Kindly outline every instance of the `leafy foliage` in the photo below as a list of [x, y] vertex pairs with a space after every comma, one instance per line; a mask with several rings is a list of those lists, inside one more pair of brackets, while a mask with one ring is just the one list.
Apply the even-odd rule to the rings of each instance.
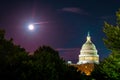
[[112, 54], [98, 65], [96, 65], [94, 71], [93, 70], [92, 75], [95, 79], [99, 79], [112, 80], [119, 80], [120, 78], [120, 58], [117, 57], [120, 57], [120, 55], [118, 54], [116, 54], [113, 56], [114, 53]]
[[35, 65], [34, 67], [36, 66], [38, 74], [40, 74], [39, 77], [45, 80], [75, 80], [73, 79], [78, 80], [83, 79], [83, 77], [86, 78], [81, 74], [79, 73], [81, 72], [77, 72], [77, 68], [76, 68], [72, 66], [70, 66], [67, 64], [66, 63], [63, 59], [60, 58], [58, 52], [47, 46], [42, 46], [44, 47], [39, 47], [34, 53], [33, 60]]
[[13, 78], [17, 77], [17, 73], [19, 72], [19, 68], [21, 67], [21, 63], [26, 59], [28, 55], [25, 51], [25, 49], [24, 49], [19, 46], [13, 44], [12, 39], [8, 40], [5, 39], [4, 34], [5, 36], [5, 31], [4, 30], [0, 30], [0, 78], [2, 79], [9, 78], [13, 79]]
[[24, 50], [26, 49], [19, 47], [21, 46], [16, 45], [13, 43], [13, 39], [7, 40], [6, 40], [4, 36], [5, 36], [5, 32], [4, 30], [0, 30], [0, 80], [6, 80], [10, 79], [15, 80], [66, 80], [70, 79], [72, 80], [74, 79], [79, 80], [79, 79], [83, 78], [83, 76], [80, 78], [80, 73], [78, 72], [77, 71], [75, 67], [72, 67], [66, 64], [66, 62], [62, 59], [60, 58], [58, 52], [51, 48], [52, 47], [44, 46], [40, 47], [35, 51], [33, 55], [28, 55], [28, 53]]
[[116, 13], [117, 17], [117, 25], [115, 26], [111, 25], [106, 22], [105, 21], [105, 25], [103, 26], [105, 26], [103, 30], [106, 35], [106, 38], [104, 38], [104, 42], [105, 44], [108, 48], [109, 49], [112, 51], [120, 51], [120, 45], [119, 47], [120, 43], [120, 10]]
[[98, 65], [96, 65], [94, 71], [92, 72], [92, 76], [96, 79], [112, 80], [119, 80], [120, 78], [120, 10], [116, 12], [117, 19], [117, 23], [116, 21], [117, 25], [115, 26], [111, 25], [106, 22], [105, 23], [104, 30], [103, 30], [106, 35], [106, 38], [104, 38], [104, 42], [105, 44], [108, 48], [109, 49], [110, 49], [112, 53], [110, 54], [108, 58], [104, 59], [104, 61], [103, 61]]
[[63, 77], [64, 74], [67, 67], [64, 61], [59, 57], [58, 52], [49, 47], [46, 46], [40, 47], [35, 51], [33, 56], [34, 68], [36, 68], [37, 73], [41, 75], [39, 75], [37, 76], [43, 79], [48, 80], [48, 79], [51, 80], [58, 80]]

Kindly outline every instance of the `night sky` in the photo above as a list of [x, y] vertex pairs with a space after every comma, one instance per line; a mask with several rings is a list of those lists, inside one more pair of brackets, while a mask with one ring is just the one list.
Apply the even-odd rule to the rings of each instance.
[[[120, 0], [1, 0], [0, 3], [0, 28], [6, 30], [6, 35], [4, 36], [8, 39], [13, 38], [15, 44], [19, 45], [24, 48], [27, 50], [25, 51], [31, 52], [35, 51], [39, 46], [45, 45], [50, 46], [55, 49], [59, 51], [60, 56], [64, 58], [66, 60], [72, 60], [73, 62], [77, 62], [78, 58], [79, 51], [86, 40], [87, 33], [89, 30], [92, 40], [92, 42], [95, 44], [101, 59], [105, 57], [110, 53], [105, 46], [103, 42], [103, 37], [104, 39], [105, 35], [103, 32], [104, 21], [106, 21], [110, 23], [111, 24], [115, 25], [116, 16], [115, 15], [116, 11], [120, 8]], [[39, 23], [34, 25], [35, 26], [35, 30], [31, 31], [27, 28], [30, 23]]]

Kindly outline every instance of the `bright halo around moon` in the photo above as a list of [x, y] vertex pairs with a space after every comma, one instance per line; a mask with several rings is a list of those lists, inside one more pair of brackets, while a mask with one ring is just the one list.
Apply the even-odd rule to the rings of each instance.
[[31, 23], [28, 27], [29, 30], [34, 30], [34, 25], [32, 24]]

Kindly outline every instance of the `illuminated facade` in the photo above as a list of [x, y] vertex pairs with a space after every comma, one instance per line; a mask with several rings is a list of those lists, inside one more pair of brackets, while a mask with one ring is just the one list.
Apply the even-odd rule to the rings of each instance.
[[88, 32], [87, 39], [87, 40], [83, 45], [80, 51], [79, 58], [79, 60], [77, 64], [83, 64], [90, 63], [94, 63], [98, 64], [99, 62], [99, 55], [97, 54], [97, 50], [94, 44], [92, 43], [91, 38], [89, 33]]
[[77, 71], [81, 71], [80, 72], [85, 74], [89, 76], [90, 74], [91, 76], [91, 73], [94, 69], [94, 64], [99, 64], [99, 55], [96, 53], [98, 52], [94, 44], [92, 43], [91, 38], [89, 33], [88, 31], [87, 39], [85, 43], [83, 45], [80, 51], [79, 58], [79, 62], [78, 60], [77, 64], [72, 64], [71, 60], [70, 62], [69, 60], [68, 63], [70, 66], [73, 66], [77, 68]]

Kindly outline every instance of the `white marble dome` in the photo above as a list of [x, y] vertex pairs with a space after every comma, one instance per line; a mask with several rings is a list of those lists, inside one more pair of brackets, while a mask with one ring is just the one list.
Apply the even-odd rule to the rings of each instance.
[[80, 54], [83, 55], [97, 55], [97, 50], [94, 44], [92, 43], [90, 35], [88, 33], [87, 40], [83, 45], [80, 51]]
[[78, 64], [91, 63], [99, 63], [99, 55], [96, 53], [98, 52], [95, 45], [92, 43], [91, 38], [89, 33], [88, 33], [86, 42], [84, 43], [80, 51]]

